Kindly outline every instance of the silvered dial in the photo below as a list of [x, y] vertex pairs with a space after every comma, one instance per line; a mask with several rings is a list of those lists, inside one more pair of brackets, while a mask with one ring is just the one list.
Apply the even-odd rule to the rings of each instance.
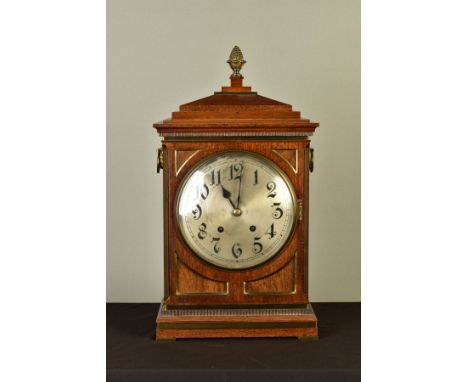
[[279, 252], [291, 235], [295, 221], [295, 194], [283, 172], [272, 162], [260, 156], [245, 152], [227, 152], [207, 158], [187, 174], [178, 193], [176, 208], [176, 215], [180, 231], [189, 247], [198, 255], [208, 262], [220, 267], [232, 269], [240, 269], [252, 267], [264, 262]]

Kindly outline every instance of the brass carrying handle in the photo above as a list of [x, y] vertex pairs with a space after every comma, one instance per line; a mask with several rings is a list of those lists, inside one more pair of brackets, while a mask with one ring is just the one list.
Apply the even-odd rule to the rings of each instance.
[[309, 150], [309, 168], [310, 172], [313, 172], [314, 168], [314, 150], [315, 149], [311, 148]]
[[159, 173], [164, 167], [164, 160], [163, 149], [161, 148], [158, 149], [157, 160], [157, 173]]

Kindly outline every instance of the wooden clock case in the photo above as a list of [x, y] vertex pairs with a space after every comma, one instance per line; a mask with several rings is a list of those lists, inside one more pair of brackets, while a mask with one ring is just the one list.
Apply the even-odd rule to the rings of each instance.
[[[271, 337], [290, 336], [302, 338], [318, 338], [317, 319], [308, 301], [308, 219], [309, 171], [312, 161], [309, 138], [319, 124], [302, 118], [290, 105], [261, 96], [242, 84], [243, 77], [232, 75], [230, 87], [224, 87], [213, 95], [184, 105], [168, 119], [153, 125], [164, 139], [158, 157], [159, 161], [158, 168], [163, 170], [164, 216], [164, 298], [157, 320], [156, 339], [219, 337]], [[247, 270], [230, 270], [219, 268], [206, 262], [192, 252], [183, 239], [178, 229], [175, 214], [177, 192], [187, 172], [201, 160], [212, 154], [224, 152], [230, 150], [254, 152], [274, 162], [287, 176], [294, 187], [297, 198], [297, 222], [289, 240], [280, 252], [267, 262]]]

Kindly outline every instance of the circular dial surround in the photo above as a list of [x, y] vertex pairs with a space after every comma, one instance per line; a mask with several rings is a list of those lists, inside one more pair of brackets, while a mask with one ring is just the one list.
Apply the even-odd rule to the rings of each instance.
[[286, 244], [295, 228], [296, 218], [296, 197], [293, 187], [285, 174], [271, 161], [257, 154], [243, 151], [227, 151], [209, 156], [200, 162], [186, 175], [178, 191], [175, 214], [179, 229], [186, 243], [199, 257], [218, 267], [234, 270], [250, 268], [261, 264], [275, 256]]

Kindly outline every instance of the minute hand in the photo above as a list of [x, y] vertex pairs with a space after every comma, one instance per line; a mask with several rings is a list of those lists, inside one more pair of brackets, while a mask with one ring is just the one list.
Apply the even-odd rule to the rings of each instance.
[[240, 201], [241, 186], [242, 178], [242, 171], [241, 173], [237, 178], [239, 181], [238, 190], [237, 207], [235, 208], [239, 209]]

